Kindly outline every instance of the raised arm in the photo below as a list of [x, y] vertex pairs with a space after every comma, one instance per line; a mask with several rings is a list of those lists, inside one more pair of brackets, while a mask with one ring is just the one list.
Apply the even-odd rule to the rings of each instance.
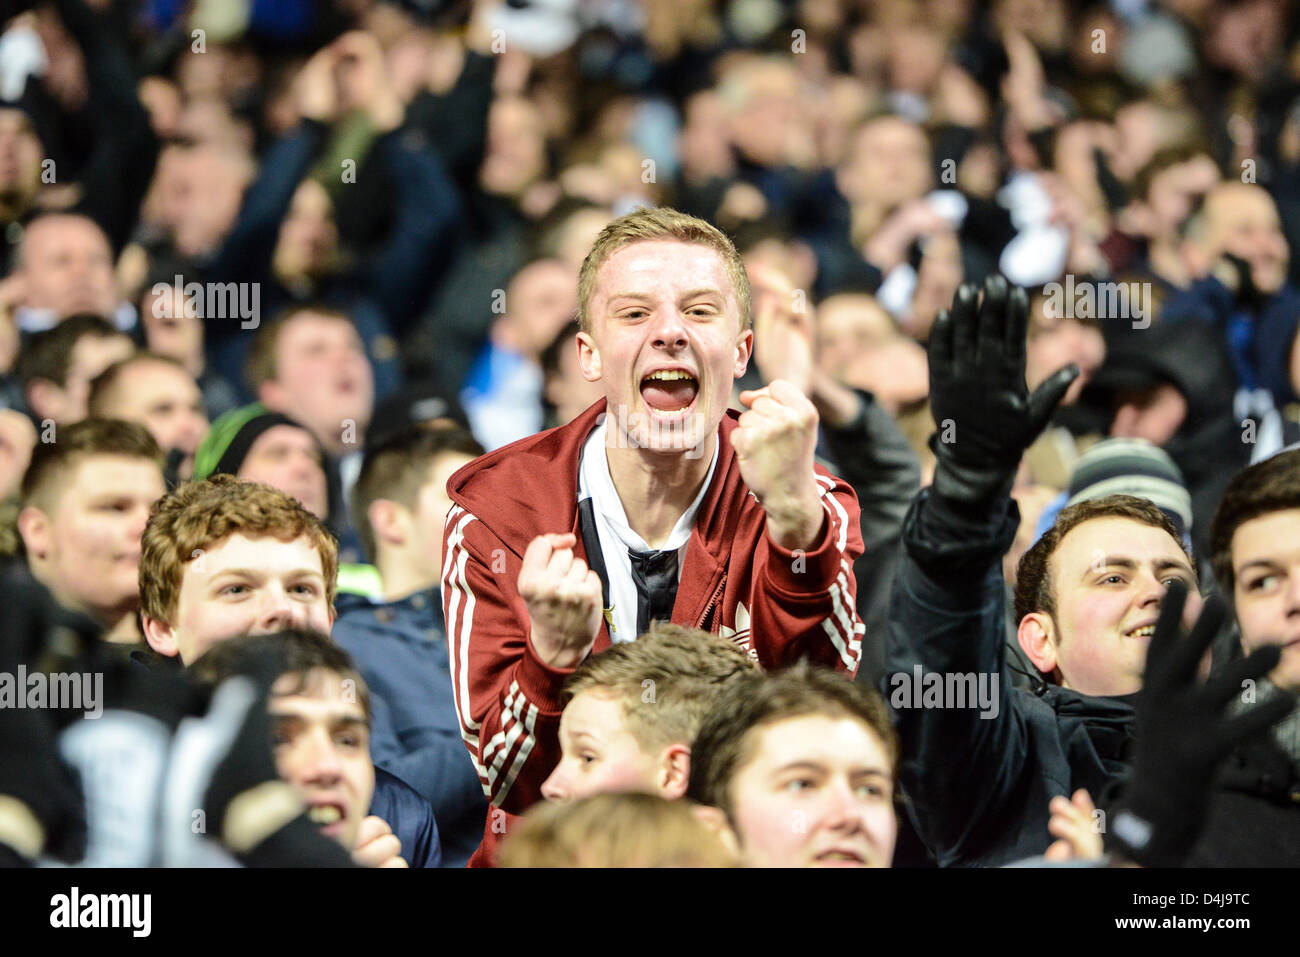
[[[977, 853], [982, 839], [991, 838], [1021, 788], [1029, 758], [1026, 731], [1007, 682], [1002, 680], [1005, 594], [1000, 562], [1020, 519], [1009, 492], [1023, 451], [1034, 441], [1079, 370], [1066, 366], [1029, 394], [1024, 377], [1028, 307], [1025, 293], [996, 276], [987, 281], [981, 301], [973, 283], [960, 286], [951, 310], [939, 314], [929, 344], [931, 403], [938, 430], [935, 483], [918, 495], [904, 522], [904, 555], [893, 589], [887, 644], [887, 698], [896, 715], [901, 741], [901, 778], [920, 836], [943, 866]], [[983, 706], [977, 701], [927, 703], [922, 692], [929, 674], [953, 688], [961, 675], [994, 691]]]

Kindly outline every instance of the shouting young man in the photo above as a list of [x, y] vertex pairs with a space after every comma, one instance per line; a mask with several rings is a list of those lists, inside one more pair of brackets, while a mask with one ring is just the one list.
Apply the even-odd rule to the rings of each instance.
[[447, 485], [453, 504], [446, 527], [443, 595], [459, 721], [492, 808], [476, 863], [486, 863], [511, 814], [520, 813], [541, 797], [541, 786], [561, 755], [558, 734], [562, 682], [591, 653], [645, 632], [652, 620], [666, 620], [730, 637], [764, 667], [779, 667], [805, 657], [853, 674], [859, 665], [863, 627], [856, 613], [853, 561], [862, 551], [858, 504], [849, 486], [813, 465], [819, 417], [809, 399], [783, 379], [739, 396], [746, 413], [727, 411], [733, 381], [744, 373], [753, 348], [749, 287], [743, 263], [729, 239], [706, 222], [666, 209], [642, 209], [611, 222], [598, 237], [580, 270], [578, 358], [583, 377], [603, 384], [605, 398], [564, 427], [539, 434], [482, 457], [454, 474]]

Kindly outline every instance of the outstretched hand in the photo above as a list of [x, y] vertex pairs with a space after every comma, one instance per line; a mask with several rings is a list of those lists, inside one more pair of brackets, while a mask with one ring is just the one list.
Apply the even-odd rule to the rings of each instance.
[[973, 283], [963, 283], [958, 289], [951, 309], [938, 314], [929, 340], [929, 369], [932, 413], [938, 429], [935, 492], [953, 502], [982, 507], [1008, 493], [1021, 457], [1042, 431], [1080, 369], [1072, 363], [1054, 373], [1031, 394], [1025, 383], [1026, 341], [1028, 326], [1028, 299], [1024, 290], [995, 275], [985, 282], [982, 300]]

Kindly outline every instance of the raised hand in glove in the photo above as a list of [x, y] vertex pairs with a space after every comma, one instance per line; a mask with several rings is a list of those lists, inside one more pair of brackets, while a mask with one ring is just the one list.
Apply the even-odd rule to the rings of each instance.
[[935, 493], [962, 511], [983, 513], [1009, 494], [1022, 454], [1041, 432], [1080, 369], [1072, 363], [1054, 373], [1030, 395], [1024, 378], [1029, 301], [1024, 290], [995, 275], [987, 280], [981, 300], [973, 283], [963, 283], [957, 290], [951, 310], [938, 314], [929, 341], [930, 402], [937, 427]]
[[1227, 717], [1226, 708], [1248, 680], [1258, 680], [1275, 667], [1281, 654], [1278, 646], [1267, 646], [1226, 667], [1203, 686], [1197, 679], [1197, 667], [1227, 613], [1224, 603], [1216, 594], [1210, 597], [1189, 636], [1179, 638], [1179, 624], [1187, 594], [1186, 586], [1174, 581], [1167, 591], [1148, 651], [1143, 688], [1137, 707], [1137, 748], [1132, 779], [1114, 813], [1106, 840], [1108, 848], [1143, 866], [1179, 866], [1193, 846], [1204, 823], [1216, 769], [1236, 744], [1260, 733], [1285, 716], [1295, 705], [1295, 697], [1284, 693], [1235, 716]]

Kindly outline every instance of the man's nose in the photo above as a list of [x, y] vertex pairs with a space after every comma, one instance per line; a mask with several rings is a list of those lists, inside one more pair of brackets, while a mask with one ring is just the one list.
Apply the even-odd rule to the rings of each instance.
[[277, 584], [269, 587], [264, 591], [259, 619], [261, 627], [265, 633], [296, 626], [299, 609], [291, 599], [283, 588]]
[[855, 832], [864, 827], [863, 818], [863, 802], [846, 780], [837, 780], [829, 783], [826, 790], [825, 819], [828, 826], [836, 830]]
[[656, 310], [653, 317], [652, 336], [652, 344], [658, 348], [676, 349], [683, 348], [687, 343], [685, 322], [676, 308], [672, 306], [664, 306]]
[[133, 522], [131, 526], [131, 534], [136, 541], [140, 540], [147, 525], [150, 513], [151, 503], [142, 503], [136, 507], [133, 516]]
[[1148, 606], [1158, 607], [1163, 600], [1168, 590], [1166, 583], [1150, 570], [1135, 571], [1134, 581], [1138, 592], [1138, 604], [1143, 607]]
[[564, 762], [562, 760], [542, 784], [541, 793], [546, 800], [563, 802], [569, 799], [569, 793], [567, 775], [564, 770]]
[[316, 727], [301, 736], [299, 740], [301, 767], [304, 777], [313, 784], [329, 786], [342, 779], [342, 764], [335, 744], [326, 728]]
[[1285, 590], [1285, 611], [1289, 614], [1300, 614], [1300, 570], [1295, 570], [1287, 576]]

